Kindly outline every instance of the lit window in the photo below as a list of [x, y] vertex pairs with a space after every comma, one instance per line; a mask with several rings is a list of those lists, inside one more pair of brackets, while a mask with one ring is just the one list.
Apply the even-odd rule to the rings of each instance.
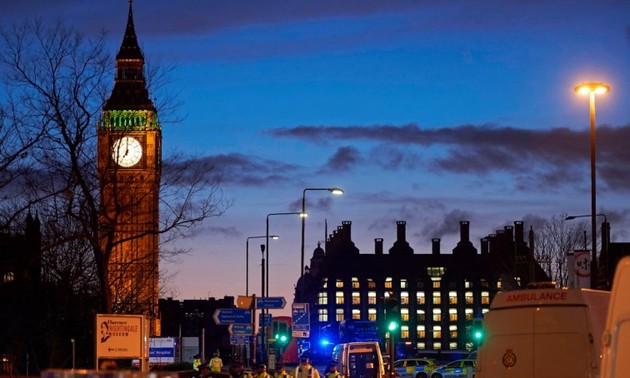
[[450, 291], [449, 294], [449, 304], [457, 304], [457, 292], [455, 291]]
[[376, 288], [376, 284], [373, 279], [368, 279], [368, 288], [372, 289]]
[[369, 292], [368, 293], [368, 304], [372, 305], [376, 305], [377, 302], [376, 293], [377, 292], [371, 291]]
[[465, 293], [465, 303], [468, 304], [472, 304], [474, 303], [473, 294], [472, 292], [468, 291], [466, 292]]
[[425, 293], [420, 291], [416, 293], [416, 298], [417, 304], [425, 304]]
[[327, 288], [328, 278], [323, 278], [322, 283], [322, 288]]
[[473, 319], [473, 309], [471, 308], [466, 308], [465, 311], [465, 320], [467, 320], [469, 321]]
[[457, 309], [453, 308], [450, 308], [449, 311], [449, 321], [454, 322], [456, 322], [458, 318]]
[[490, 310], [487, 308], [482, 308], [482, 314], [484, 314], [488, 312]]
[[433, 321], [436, 322], [440, 322], [441, 320], [441, 309], [434, 308], [433, 311]]
[[481, 293], [481, 303], [485, 305], [488, 305], [490, 302], [489, 296], [489, 292], [485, 291], [484, 291], [482, 292]]
[[318, 320], [321, 322], [328, 322], [328, 313], [327, 309], [318, 309]]
[[432, 287], [435, 289], [439, 289], [441, 286], [441, 281], [433, 281], [432, 283]]
[[441, 304], [441, 293], [439, 292], [433, 292], [433, 303], [434, 305], [438, 305]]
[[401, 307], [400, 312], [401, 321], [408, 322], [409, 320], [409, 309], [407, 308], [402, 308]]
[[14, 281], [14, 273], [12, 272], [7, 272], [4, 276], [4, 283], [10, 283]]
[[442, 347], [441, 342], [434, 342], [433, 345], [434, 350], [441, 350]]
[[433, 329], [433, 338], [436, 339], [440, 339], [442, 335], [441, 328], [441, 326], [434, 326]]
[[384, 286], [387, 289], [391, 289], [393, 284], [392, 283], [392, 279], [391, 277], [387, 277], [385, 281]]
[[445, 272], [445, 268], [443, 267], [427, 267], [426, 270], [427, 270], [427, 274], [433, 279], [433, 278], [437, 278], [439, 279]]
[[318, 295], [318, 304], [321, 305], [327, 305], [328, 303], [327, 297], [327, 293], [325, 292], [319, 292]]
[[338, 279], [336, 281], [336, 288], [343, 288], [344, 286], [343, 281]]
[[464, 287], [466, 288], [470, 288], [472, 287], [472, 283], [468, 280], [465, 280], [464, 283]]
[[358, 292], [352, 292], [352, 304], [356, 305], [360, 304], [360, 293]]
[[424, 338], [426, 337], [426, 333], [425, 326], [423, 325], [418, 325], [416, 326], [417, 338]]
[[405, 325], [401, 326], [401, 339], [409, 339], [410, 335], [409, 334], [409, 327]]
[[400, 293], [400, 303], [403, 304], [409, 304], [409, 293], [406, 291], [404, 291]]
[[400, 284], [400, 288], [403, 289], [407, 288], [408, 286], [407, 280], [405, 279], [401, 279]]
[[361, 287], [359, 283], [358, 278], [354, 277], [352, 279], [352, 284], [351, 282], [352, 288], [356, 289]]
[[452, 339], [457, 339], [458, 335], [458, 332], [457, 325], [450, 325], [449, 328], [449, 338]]
[[340, 291], [338, 291], [336, 292], [336, 296], [335, 303], [338, 304], [344, 304], [344, 293]]
[[342, 309], [336, 309], [336, 319], [334, 319], [338, 322], [340, 322], [344, 320], [344, 310]]
[[368, 308], [368, 320], [372, 321], [376, 321], [377, 319], [377, 313], [375, 308]]
[[426, 348], [426, 343], [422, 342], [418, 342], [416, 345], [417, 349], [420, 350], [425, 350]]
[[457, 344], [457, 342], [450, 342], [449, 345], [449, 349], [453, 350], [457, 350], [458, 349]]
[[502, 282], [500, 278], [497, 282], [497, 289], [501, 289], [502, 287]]
[[426, 319], [425, 312], [426, 311], [418, 309], [420, 310], [416, 310], [416, 315], [418, 323], [419, 322], [424, 322]]
[[353, 309], [352, 312], [352, 319], [356, 320], [360, 320], [361, 318], [360, 310], [358, 309]]

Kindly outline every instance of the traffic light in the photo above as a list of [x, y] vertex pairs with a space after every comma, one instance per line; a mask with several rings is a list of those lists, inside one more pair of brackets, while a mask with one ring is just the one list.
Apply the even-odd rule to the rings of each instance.
[[273, 335], [276, 342], [282, 345], [287, 345], [290, 340], [288, 322], [275, 320], [273, 322]]
[[400, 325], [400, 309], [398, 299], [391, 296], [386, 298], [384, 303], [385, 317], [385, 327], [388, 332], [393, 332], [399, 329]]
[[479, 346], [483, 341], [485, 337], [485, 332], [483, 327], [483, 323], [481, 318], [474, 318], [472, 321], [472, 337], [475, 344], [475, 345]]

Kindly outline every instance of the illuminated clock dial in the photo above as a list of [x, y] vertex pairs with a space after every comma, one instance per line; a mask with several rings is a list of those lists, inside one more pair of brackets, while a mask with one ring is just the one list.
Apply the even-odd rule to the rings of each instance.
[[125, 136], [116, 140], [115, 140], [112, 146], [112, 157], [115, 162], [122, 167], [131, 167], [137, 164], [142, 159], [142, 144], [136, 139], [129, 136]]

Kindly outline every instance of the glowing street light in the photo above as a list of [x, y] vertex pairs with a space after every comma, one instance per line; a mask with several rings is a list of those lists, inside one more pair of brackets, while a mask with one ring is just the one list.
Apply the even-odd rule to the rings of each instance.
[[590, 143], [591, 177], [591, 222], [592, 230], [591, 273], [591, 288], [595, 290], [597, 281], [595, 273], [597, 270], [596, 239], [595, 237], [596, 233], [596, 156], [595, 109], [595, 95], [610, 92], [610, 88], [608, 85], [601, 83], [584, 83], [575, 87], [575, 92], [581, 94], [589, 94], [590, 100]]

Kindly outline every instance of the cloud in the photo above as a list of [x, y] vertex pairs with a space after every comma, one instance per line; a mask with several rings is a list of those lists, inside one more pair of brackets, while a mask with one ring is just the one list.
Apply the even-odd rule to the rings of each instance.
[[[489, 125], [465, 125], [433, 129], [423, 129], [414, 123], [403, 126], [382, 125], [368, 126], [308, 126], [302, 125], [291, 128], [279, 128], [268, 131], [275, 137], [293, 138], [316, 144], [325, 142], [332, 145], [335, 141], [349, 142], [373, 142], [387, 145], [388, 154], [378, 154], [374, 148], [368, 154], [369, 160], [360, 159], [361, 151], [356, 147], [339, 148], [329, 160], [329, 168], [332, 162], [347, 170], [359, 162], [390, 168], [418, 168], [419, 155], [408, 146], [436, 148], [431, 158], [424, 154], [428, 168], [435, 172], [486, 175], [498, 172], [505, 172], [521, 176], [517, 183], [519, 187], [539, 188], [543, 186], [554, 188], [583, 181], [581, 173], [589, 160], [589, 147], [590, 135], [588, 130], [573, 130], [562, 127], [544, 130], [522, 129]], [[630, 138], [630, 125], [619, 127], [599, 126], [597, 130], [598, 166], [602, 182], [610, 188], [620, 190], [630, 190], [630, 176], [623, 174], [623, 167], [630, 165], [630, 152], [627, 148], [627, 142]], [[345, 166], [340, 160], [349, 159]]]
[[350, 146], [345, 146], [337, 149], [337, 150], [328, 160], [326, 166], [322, 168], [321, 172], [342, 172], [349, 171], [355, 166], [363, 161], [358, 149], [354, 147]]
[[265, 159], [243, 155], [238, 153], [212, 155], [184, 159], [180, 155], [176, 155], [168, 161], [165, 161], [163, 169], [164, 175], [175, 174], [181, 177], [181, 182], [188, 182], [186, 178], [192, 179], [193, 175], [187, 175], [186, 172], [205, 171], [211, 170], [215, 171], [215, 176], [224, 184], [236, 184], [249, 187], [277, 184], [281, 182], [291, 181], [290, 177], [293, 173], [299, 170], [298, 166], [280, 161]]

